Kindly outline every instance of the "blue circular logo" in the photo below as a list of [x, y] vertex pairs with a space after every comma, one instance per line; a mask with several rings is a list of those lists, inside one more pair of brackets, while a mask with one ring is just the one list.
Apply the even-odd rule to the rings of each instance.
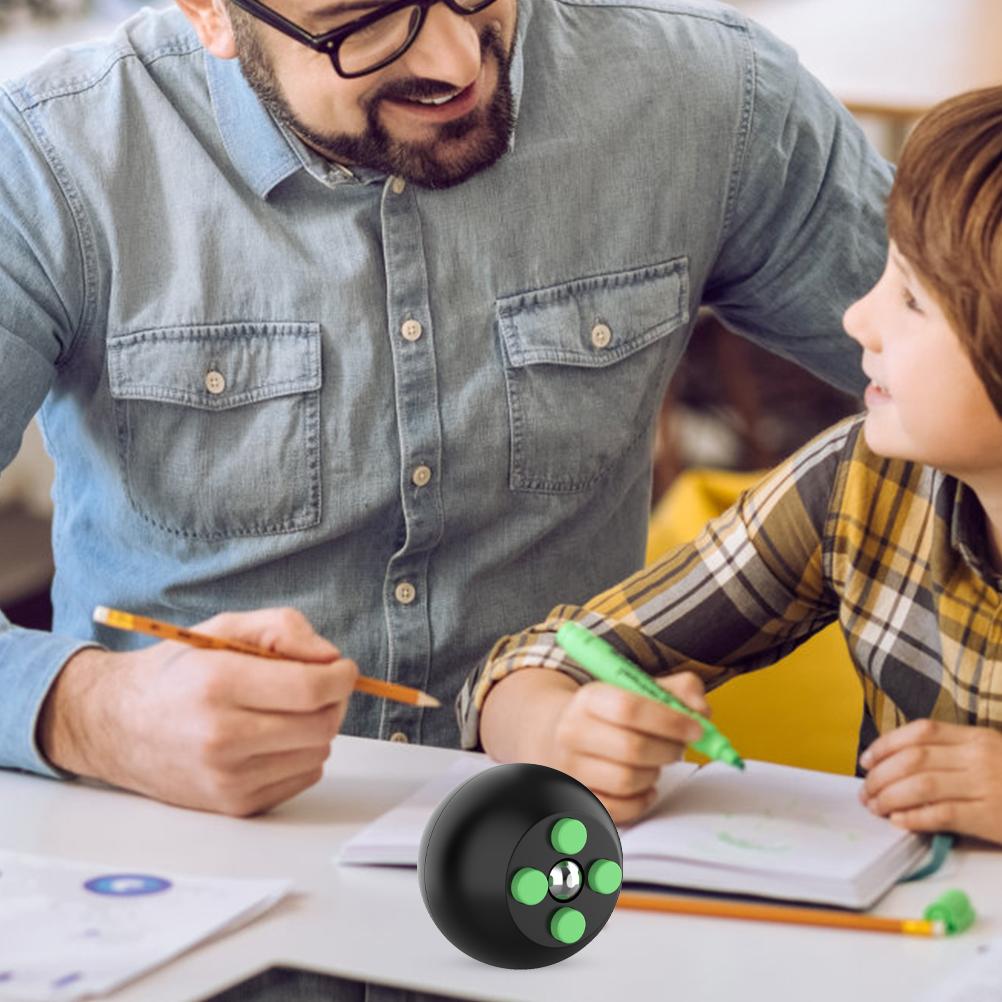
[[169, 880], [149, 875], [137, 874], [107, 874], [92, 879], [84, 883], [85, 889], [98, 894], [114, 896], [133, 896], [153, 894], [161, 892], [170, 888], [171, 884]]

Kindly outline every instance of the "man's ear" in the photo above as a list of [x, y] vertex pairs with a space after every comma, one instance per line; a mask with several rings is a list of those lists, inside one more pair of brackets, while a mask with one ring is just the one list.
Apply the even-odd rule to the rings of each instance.
[[192, 24], [205, 49], [213, 55], [222, 59], [231, 59], [237, 56], [234, 34], [228, 11], [224, 0], [175, 0], [178, 6]]

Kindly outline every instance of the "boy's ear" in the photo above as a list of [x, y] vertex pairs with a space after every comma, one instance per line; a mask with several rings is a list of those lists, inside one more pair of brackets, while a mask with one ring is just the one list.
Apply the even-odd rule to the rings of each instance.
[[175, 0], [178, 6], [192, 24], [205, 49], [213, 55], [222, 59], [231, 59], [237, 56], [234, 34], [228, 11], [224, 0]]

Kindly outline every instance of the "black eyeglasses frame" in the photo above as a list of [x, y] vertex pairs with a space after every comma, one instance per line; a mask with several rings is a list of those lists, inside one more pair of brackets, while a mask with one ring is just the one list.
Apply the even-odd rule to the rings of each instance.
[[[462, 16], [469, 16], [480, 12], [496, 1], [485, 0], [472, 8], [460, 4], [458, 0], [393, 0], [372, 12], [328, 32], [315, 34], [289, 20], [259, 0], [231, 0], [235, 5], [257, 19], [315, 51], [327, 54], [336, 73], [344, 79], [355, 79], [378, 71], [401, 57], [411, 46], [419, 34], [426, 20], [428, 9], [435, 3], [442, 2], [455, 13]], [[345, 40], [353, 34], [407, 7], [420, 8], [420, 14], [408, 39], [398, 51], [376, 65], [361, 72], [345, 72], [340, 62], [340, 49]]]

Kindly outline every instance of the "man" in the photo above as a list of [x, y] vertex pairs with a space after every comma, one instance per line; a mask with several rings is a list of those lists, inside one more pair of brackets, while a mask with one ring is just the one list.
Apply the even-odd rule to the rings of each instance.
[[[556, 601], [579, 602], [635, 569], [643, 559], [653, 417], [703, 302], [749, 336], [847, 388], [859, 388], [858, 354], [840, 332], [840, 313], [876, 280], [886, 249], [881, 213], [891, 174], [846, 115], [778, 42], [727, 8], [660, 0], [452, 0], [378, 3], [343, 0], [178, 0], [180, 12], [139, 13], [108, 43], [60, 54], [6, 90], [0, 105], [0, 466], [15, 453], [23, 428], [38, 409], [56, 468], [54, 632], [0, 631], [0, 764], [52, 775], [90, 775], [170, 802], [242, 815], [266, 809], [316, 781], [335, 732], [456, 745], [453, 715], [349, 694], [357, 671], [419, 687], [448, 700], [497, 636], [540, 618]], [[97, 603], [186, 623], [223, 635], [270, 646], [285, 663], [155, 644], [94, 627], [89, 616]]]

